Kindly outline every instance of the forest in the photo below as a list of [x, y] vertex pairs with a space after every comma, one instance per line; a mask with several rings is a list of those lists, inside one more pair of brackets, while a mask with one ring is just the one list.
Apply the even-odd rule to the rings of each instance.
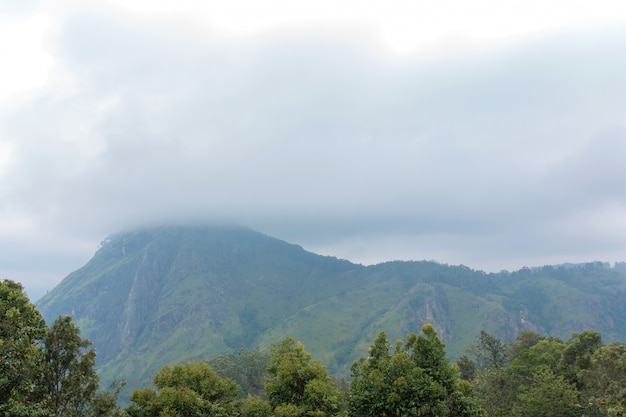
[[127, 406], [120, 406], [119, 397], [126, 383], [118, 380], [102, 390], [95, 367], [96, 352], [89, 340], [81, 338], [80, 331], [70, 316], [59, 316], [49, 328], [18, 282], [5, 280], [0, 283], [0, 415], [8, 417], [97, 416], [160, 417], [231, 416], [253, 417], [400, 416], [622, 416], [626, 414], [626, 345], [621, 342], [603, 343], [600, 332], [591, 330], [575, 333], [566, 341], [529, 331], [522, 332], [509, 344], [483, 330], [455, 363], [450, 361], [433, 325], [424, 323], [419, 334], [411, 333], [403, 340], [390, 341], [382, 331], [362, 356], [351, 365], [350, 379], [336, 378], [297, 341], [288, 337], [272, 344], [268, 351], [244, 350], [208, 360], [165, 365], [153, 377], [151, 386], [133, 389]]

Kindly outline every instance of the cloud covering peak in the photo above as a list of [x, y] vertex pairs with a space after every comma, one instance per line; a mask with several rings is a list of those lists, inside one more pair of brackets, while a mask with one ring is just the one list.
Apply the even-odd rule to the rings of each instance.
[[487, 270], [572, 261], [626, 259], [626, 122], [626, 66], [624, 25], [585, 27], [482, 48], [453, 48], [443, 53], [395, 57], [370, 39], [313, 25], [244, 39], [228, 39], [182, 28], [173, 20], [143, 19], [85, 9], [64, 16], [48, 43], [56, 62], [46, 87], [0, 112], [0, 249], [0, 266], [34, 288], [50, 288], [54, 280], [42, 273], [50, 265], [59, 280], [86, 259], [103, 237], [118, 230], [150, 224], [185, 222], [224, 222], [241, 224], [317, 251], [367, 263], [391, 259], [430, 259]]

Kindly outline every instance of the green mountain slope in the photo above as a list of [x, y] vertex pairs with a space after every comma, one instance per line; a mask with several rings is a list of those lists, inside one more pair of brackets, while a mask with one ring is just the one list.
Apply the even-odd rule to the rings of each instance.
[[453, 357], [461, 354], [482, 328], [504, 339], [512, 338], [521, 330], [531, 330], [567, 338], [573, 332], [591, 328], [601, 331], [606, 340], [626, 340], [626, 309], [621, 302], [626, 294], [626, 276], [601, 264], [521, 270], [513, 273], [487, 274], [461, 266], [451, 266], [430, 262], [390, 262], [368, 267], [307, 252], [300, 247], [245, 229], [206, 227], [164, 227], [119, 234], [106, 240], [90, 262], [70, 275], [36, 304], [48, 322], [63, 314], [72, 314], [85, 336], [91, 339], [98, 352], [98, 364], [103, 381], [127, 378], [130, 387], [148, 384], [150, 376], [164, 364], [211, 357], [245, 348], [264, 347], [287, 336], [303, 341], [310, 352], [326, 364], [331, 373], [347, 376], [349, 366], [358, 356], [364, 354], [378, 332], [384, 329], [391, 338], [398, 338], [419, 330], [424, 323], [432, 322], [447, 345], [447, 352]]

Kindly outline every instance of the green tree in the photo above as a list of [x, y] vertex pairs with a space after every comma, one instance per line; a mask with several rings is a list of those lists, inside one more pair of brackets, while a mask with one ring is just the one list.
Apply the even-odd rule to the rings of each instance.
[[[508, 351], [508, 358], [510, 362], [514, 361], [521, 352], [533, 346], [542, 340], [547, 338], [536, 332], [530, 331], [525, 331], [518, 334], [513, 342], [509, 344]], [[560, 340], [553, 338], [549, 339], [561, 342]]]
[[270, 363], [269, 353], [258, 350], [249, 350], [241, 349], [237, 355], [233, 354], [223, 355], [213, 358], [208, 362], [212, 369], [216, 371], [222, 378], [228, 378], [232, 379], [241, 387], [240, 398], [245, 398], [251, 395], [265, 397], [264, 385], [268, 375], [267, 368]]
[[541, 366], [535, 369], [531, 383], [520, 387], [514, 409], [513, 415], [521, 417], [534, 417], [538, 416], [561, 417], [576, 417], [582, 415], [582, 410], [578, 402], [578, 392], [575, 385], [566, 381], [562, 376], [556, 375], [548, 366]]
[[80, 338], [79, 331], [69, 316], [58, 318], [51, 328], [47, 327], [41, 315], [29, 301], [21, 285], [9, 280], [5, 280], [0, 283], [0, 416], [5, 417], [101, 416], [114, 416], [120, 412], [116, 402], [120, 390], [116, 388], [107, 392], [98, 393], [98, 378], [94, 368], [96, 352], [92, 349], [88, 349], [90, 342]]
[[23, 291], [21, 284], [9, 280], [5, 280], [0, 283], [0, 415], [7, 416], [40, 416], [47, 415], [47, 407], [39, 389], [38, 383], [42, 370], [43, 363], [41, 359], [42, 353], [39, 344], [46, 331], [46, 326], [44, 320]]
[[192, 362], [181, 365], [165, 366], [153, 376], [153, 382], [158, 391], [151, 388], [137, 389], [131, 395], [131, 404], [124, 410], [129, 417], [199, 417], [203, 416], [220, 417], [230, 417], [239, 415], [240, 404], [236, 399], [238, 392], [237, 384], [233, 380], [221, 378], [206, 362]]
[[484, 372], [474, 380], [474, 387], [476, 396], [479, 402], [489, 417], [510, 417], [511, 413], [511, 409], [515, 401], [517, 384], [508, 371], [501, 369], [499, 370], [491, 370]]
[[475, 361], [476, 367], [479, 372], [483, 372], [489, 370], [494, 370], [503, 369], [507, 363], [507, 349], [506, 344], [502, 342], [499, 338], [493, 336], [484, 330], [481, 331], [477, 341], [469, 347], [468, 351]]
[[269, 417], [272, 415], [273, 411], [269, 401], [263, 399], [257, 396], [251, 396], [246, 399], [243, 405], [242, 410], [242, 417]]
[[581, 384], [578, 379], [578, 375], [581, 370], [589, 369], [591, 365], [591, 360], [592, 356], [596, 350], [603, 346], [603, 343], [599, 332], [590, 330], [586, 330], [580, 333], [576, 333], [568, 340], [561, 356], [560, 365], [560, 372], [568, 381], [576, 383], [580, 388]]
[[341, 391], [337, 388], [328, 375], [324, 366], [318, 361], [313, 360], [310, 353], [306, 351], [301, 343], [295, 341], [291, 338], [287, 338], [280, 342], [273, 344], [270, 350], [270, 364], [268, 368], [269, 376], [265, 386], [269, 402], [276, 416], [310, 416], [321, 417], [337, 415], [341, 410], [343, 403], [343, 396]]
[[[534, 373], [538, 366], [547, 366], [556, 373], [565, 344], [557, 339], [544, 337], [534, 332], [521, 332], [511, 344], [506, 344], [482, 330], [476, 342], [467, 351], [476, 361], [479, 365], [474, 380], [475, 392], [487, 414], [491, 417], [509, 417], [518, 400], [518, 391], [533, 383]], [[464, 368], [469, 365], [460, 363]]]
[[532, 333], [527, 333], [520, 336], [513, 344], [514, 355], [509, 356], [513, 359], [508, 367], [499, 369], [487, 368], [476, 381], [476, 393], [485, 409], [490, 417], [506, 417], [511, 416], [511, 410], [527, 410], [531, 401], [528, 392], [532, 392], [534, 385], [540, 382], [536, 374], [538, 369], [547, 369], [554, 375], [559, 375], [561, 357], [566, 345], [554, 338], [544, 338]]
[[96, 354], [95, 349], [89, 349], [91, 342], [87, 339], [81, 339], [79, 329], [73, 322], [71, 316], [58, 317], [43, 338], [44, 368], [42, 385], [46, 391], [51, 407], [55, 415], [59, 417], [69, 415], [76, 417], [88, 416], [98, 388], [98, 376], [94, 369]]
[[589, 368], [579, 371], [579, 379], [584, 383], [589, 395], [589, 404], [599, 409], [602, 414], [608, 416], [622, 416], [626, 415], [626, 344], [619, 342], [615, 342], [595, 350], [591, 358], [590, 364]]
[[463, 355], [457, 360], [456, 364], [459, 369], [461, 379], [468, 381], [473, 381], [476, 375], [476, 365], [467, 355]]
[[88, 417], [119, 417], [123, 414], [117, 403], [118, 397], [126, 385], [125, 381], [122, 382], [114, 381], [109, 386], [108, 390], [97, 392], [90, 405]]
[[445, 346], [437, 336], [433, 326], [425, 325], [422, 329], [423, 335], [410, 334], [405, 342], [397, 341], [394, 352], [390, 353], [390, 344], [384, 332], [380, 333], [369, 350], [369, 356], [356, 361], [351, 368], [353, 380], [350, 387], [349, 414], [356, 417], [427, 416], [480, 416], [484, 414], [472, 397], [470, 384], [460, 379], [458, 368], [450, 363], [445, 354]]
[[527, 384], [531, 382], [535, 370], [541, 367], [546, 367], [556, 374], [561, 374], [561, 368], [562, 356], [567, 346], [562, 342], [552, 339], [546, 338], [527, 348], [520, 351], [508, 369], [508, 373], [518, 381], [518, 384]]

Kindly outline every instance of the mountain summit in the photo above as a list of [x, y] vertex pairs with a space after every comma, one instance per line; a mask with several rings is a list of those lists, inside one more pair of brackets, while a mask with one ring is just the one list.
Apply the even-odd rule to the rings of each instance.
[[[47, 320], [54, 320], [58, 315], [71, 314], [85, 335], [91, 339], [98, 352], [98, 363], [105, 375], [109, 373], [133, 379], [131, 375], [150, 375], [164, 363], [210, 357], [222, 353], [258, 345], [265, 331], [272, 330], [307, 307], [346, 291], [355, 284], [354, 272], [365, 268], [339, 259], [312, 254], [297, 246], [242, 228], [192, 227], [163, 227], [118, 234], [106, 239], [95, 255], [85, 266], [71, 274], [37, 303], [39, 309]], [[143, 364], [130, 375], [123, 375], [129, 363]]]
[[482, 328], [506, 340], [527, 329], [566, 338], [572, 333], [590, 328], [600, 331], [606, 339], [626, 340], [626, 309], [622, 302], [626, 293], [626, 276], [597, 262], [578, 266], [525, 269], [512, 273], [488, 274], [462, 266], [451, 266], [430, 262], [390, 262], [367, 267], [335, 258], [313, 254], [298, 246], [243, 228], [189, 227], [152, 228], [117, 234], [105, 240], [92, 259], [83, 267], [72, 273], [36, 304], [48, 322], [60, 315], [71, 314], [85, 336], [92, 340], [98, 354], [97, 361], [103, 381], [127, 379], [130, 387], [145, 385], [153, 373], [165, 364], [212, 357], [246, 348], [264, 347], [287, 336], [303, 341], [309, 350], [326, 365], [331, 373], [347, 375], [349, 366], [369, 345], [381, 329], [393, 339], [418, 331], [424, 323], [434, 323], [452, 356], [460, 355]]

